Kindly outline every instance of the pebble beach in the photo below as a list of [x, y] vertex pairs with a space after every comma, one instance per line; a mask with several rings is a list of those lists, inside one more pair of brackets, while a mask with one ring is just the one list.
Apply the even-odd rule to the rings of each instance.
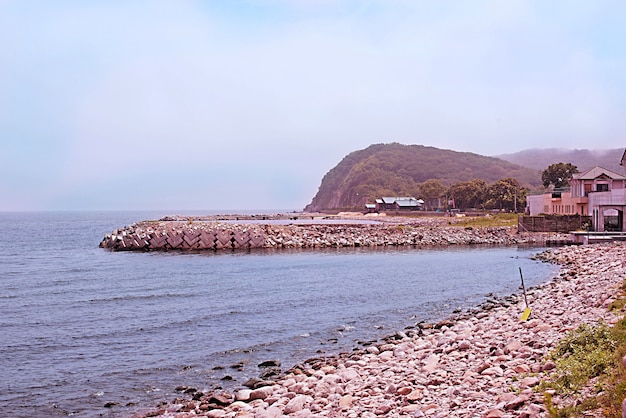
[[521, 321], [520, 317], [526, 306], [521, 293], [434, 324], [418, 324], [363, 348], [329, 357], [311, 359], [271, 379], [256, 379], [239, 390], [204, 393], [187, 387], [179, 398], [137, 413], [132, 417], [253, 417], [260, 418], [283, 417], [480, 417], [487, 418], [510, 417], [547, 417], [543, 393], [534, 389], [541, 381], [548, 379], [556, 365], [546, 357], [565, 334], [584, 323], [595, 323], [602, 320], [611, 325], [620, 318], [607, 309], [617, 294], [626, 274], [626, 245], [620, 242], [586, 246], [569, 246], [547, 250], [537, 256], [545, 261], [559, 264], [561, 268], [557, 276], [545, 284], [527, 290], [527, 300], [532, 312], [529, 321]]

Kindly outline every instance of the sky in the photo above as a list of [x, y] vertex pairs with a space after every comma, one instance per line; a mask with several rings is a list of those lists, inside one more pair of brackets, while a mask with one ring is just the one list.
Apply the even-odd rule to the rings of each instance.
[[396, 0], [101, 0], [0, 0], [0, 211], [45, 210], [247, 210], [262, 209], [301, 210], [314, 197], [324, 175], [351, 152], [379, 143], [415, 144], [494, 156], [534, 148], [607, 149], [624, 147], [626, 123], [626, 1], [535, 0], [450, 1]]

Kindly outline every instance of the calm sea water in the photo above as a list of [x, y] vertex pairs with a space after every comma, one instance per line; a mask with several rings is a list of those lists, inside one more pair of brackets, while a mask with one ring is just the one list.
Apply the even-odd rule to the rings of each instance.
[[114, 229], [144, 219], [155, 219], [172, 213], [68, 212], [64, 213], [0, 213], [0, 416], [126, 416], [135, 411], [179, 395], [173, 390], [182, 384], [202, 389], [240, 386], [244, 381], [261, 373], [258, 364], [265, 360], [280, 360], [284, 370], [307, 358], [351, 350], [358, 342], [381, 338], [416, 322], [441, 319], [457, 308], [467, 309], [483, 301], [487, 294], [507, 295], [518, 291], [520, 266], [528, 287], [552, 278], [556, 267], [529, 259], [541, 249], [509, 247], [464, 247], [426, 250], [414, 248], [185, 253], [117, 253], [97, 248], [102, 237]]

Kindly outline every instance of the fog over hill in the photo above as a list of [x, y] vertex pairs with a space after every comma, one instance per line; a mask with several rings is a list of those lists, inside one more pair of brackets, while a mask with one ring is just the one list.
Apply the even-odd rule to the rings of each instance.
[[597, 166], [601, 166], [619, 173], [623, 173], [623, 167], [620, 166], [620, 161], [625, 148], [594, 150], [580, 149], [567, 149], [552, 148], [548, 149], [529, 149], [515, 153], [493, 156], [518, 165], [542, 171], [546, 169], [549, 165], [560, 162], [573, 164], [581, 171]]

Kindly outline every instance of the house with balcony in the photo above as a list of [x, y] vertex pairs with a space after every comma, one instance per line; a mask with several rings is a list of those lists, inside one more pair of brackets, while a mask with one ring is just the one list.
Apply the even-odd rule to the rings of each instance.
[[539, 195], [532, 195], [527, 197], [527, 213], [532, 216], [543, 214], [576, 215], [590, 216], [592, 220], [592, 230], [597, 231], [624, 231], [624, 212], [626, 208], [626, 150], [622, 156], [620, 164], [624, 167], [624, 173], [620, 174], [605, 168], [597, 166], [580, 173], [575, 174], [570, 181], [569, 189], [557, 190]]

